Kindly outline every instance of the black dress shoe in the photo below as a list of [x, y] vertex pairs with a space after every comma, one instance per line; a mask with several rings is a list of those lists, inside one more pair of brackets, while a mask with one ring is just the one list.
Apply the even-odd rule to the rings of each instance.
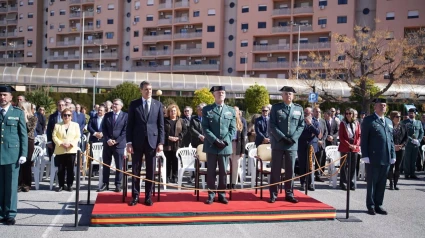
[[8, 220], [6, 218], [2, 218], [1, 220], [0, 218], [0, 223], [4, 223]]
[[340, 186], [341, 190], [342, 190], [346, 191], [347, 189], [346, 185], [344, 184], [340, 184]]
[[355, 186], [354, 185], [350, 187], [350, 190], [355, 191]]
[[303, 184], [301, 184], [301, 186], [299, 190], [300, 191], [305, 191], [305, 185]]
[[130, 201], [129, 206], [134, 206], [138, 204], [139, 200], [139, 198], [137, 197], [135, 198], [133, 198], [131, 202]]
[[63, 191], [64, 188], [62, 187], [58, 187], [56, 190], [56, 192], [60, 192]]
[[367, 214], [372, 215], [376, 215], [375, 209], [374, 208], [370, 208], [369, 210], [368, 208]]
[[116, 186], [114, 192], [121, 192], [122, 190], [122, 189], [119, 185], [117, 188]]
[[7, 218], [5, 222], [6, 225], [15, 225], [16, 221], [15, 218]]
[[405, 179], [409, 179], [411, 177], [409, 175], [405, 175]]
[[73, 190], [72, 186], [68, 186], [68, 188], [66, 189], [68, 192], [72, 192]]
[[410, 178], [412, 179], [416, 179], [414, 180], [420, 179], [415, 175], [411, 175]]
[[153, 205], [153, 201], [149, 198], [145, 200], [144, 204], [147, 206], [152, 206]]
[[211, 205], [213, 203], [214, 199], [207, 199], [204, 203], [208, 205]]
[[105, 183], [100, 187], [102, 188], [98, 189], [98, 192], [101, 192], [109, 190], [109, 188], [108, 184], [105, 184]]
[[316, 176], [315, 179], [315, 181], [319, 182], [323, 182], [325, 181], [318, 176]]
[[276, 198], [270, 198], [268, 202], [271, 203], [275, 203], [276, 202]]
[[388, 215], [388, 212], [384, 209], [380, 207], [378, 207], [375, 209], [376, 213], [383, 215]]
[[285, 201], [287, 201], [293, 203], [298, 203], [298, 200], [296, 199], [292, 196], [287, 196], [285, 197]]
[[228, 200], [225, 198], [221, 198], [223, 199], [218, 199], [218, 202], [224, 204], [228, 204]]
[[308, 190], [311, 191], [315, 191], [315, 189], [311, 183], [308, 187]]

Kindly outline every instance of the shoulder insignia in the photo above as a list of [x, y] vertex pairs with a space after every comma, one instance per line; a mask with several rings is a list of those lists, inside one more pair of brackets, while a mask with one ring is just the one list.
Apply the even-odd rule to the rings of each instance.
[[20, 108], [15, 106], [11, 106], [14, 108], [12, 109], [18, 109], [16, 110], [24, 111]]

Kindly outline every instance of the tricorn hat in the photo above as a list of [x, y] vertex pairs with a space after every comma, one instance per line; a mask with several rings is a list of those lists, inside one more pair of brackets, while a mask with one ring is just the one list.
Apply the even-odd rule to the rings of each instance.
[[372, 101], [375, 103], [387, 103], [386, 99], [384, 98], [376, 98]]
[[14, 89], [14, 88], [8, 85], [0, 85], [0, 92], [9, 92], [9, 93], [17, 91]]
[[296, 93], [294, 89], [293, 88], [288, 86], [286, 86], [282, 87], [279, 91], [285, 92], [289, 92]]

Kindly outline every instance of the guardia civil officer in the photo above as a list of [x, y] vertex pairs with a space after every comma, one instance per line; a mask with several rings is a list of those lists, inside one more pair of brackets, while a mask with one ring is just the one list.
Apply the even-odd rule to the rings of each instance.
[[[224, 86], [213, 86], [210, 91], [213, 93], [215, 99], [215, 103], [205, 106], [202, 111], [202, 121], [201, 123], [205, 138], [204, 143], [203, 150], [207, 155], [207, 186], [209, 190], [208, 198], [205, 202], [205, 204], [212, 204], [215, 196], [215, 185], [216, 171], [217, 165], [219, 173], [218, 190], [222, 190], [226, 189], [226, 170], [229, 158], [232, 153], [232, 139], [236, 131], [236, 123], [235, 112], [233, 108], [224, 104], [226, 94]], [[229, 202], [228, 201], [225, 196], [225, 191], [218, 192], [218, 202], [225, 204]]]
[[[272, 184], [280, 181], [280, 175], [283, 162], [285, 166], [285, 181], [294, 178], [294, 170], [295, 160], [297, 156], [298, 140], [305, 126], [303, 108], [299, 105], [292, 102], [294, 98], [295, 90], [291, 87], [285, 86], [281, 89], [283, 102], [272, 105], [269, 122], [270, 126], [270, 137], [272, 153], [271, 172], [271, 176], [270, 183]], [[293, 197], [293, 181], [289, 181], [285, 183], [285, 201], [296, 203], [299, 201]], [[270, 194], [270, 203], [274, 203], [276, 201], [278, 192], [277, 186], [269, 186]]]
[[364, 119], [361, 125], [361, 136], [360, 145], [363, 158], [361, 159], [365, 162], [367, 178], [366, 176], [367, 186], [366, 205], [368, 210], [368, 214], [373, 215], [377, 214], [388, 215], [387, 211], [382, 207], [384, 197], [387, 175], [391, 164], [395, 163], [396, 157], [393, 136], [393, 126], [392, 121], [384, 116], [386, 109], [386, 100], [378, 98], [374, 100], [374, 107], [375, 113], [364, 118]]
[[24, 112], [20, 109], [11, 105], [12, 97], [12, 92], [16, 90], [9, 86], [2, 85], [0, 88], [0, 132], [1, 136], [0, 153], [0, 218], [1, 222], [7, 225], [14, 225], [17, 212], [17, 193], [20, 164], [25, 163], [28, 149], [28, 144], [26, 122]]
[[411, 107], [408, 111], [408, 119], [404, 120], [402, 123], [406, 126], [407, 130], [408, 140], [407, 144], [405, 148], [404, 163], [404, 171], [406, 179], [419, 179], [415, 174], [416, 164], [417, 160], [417, 156], [419, 151], [420, 142], [424, 135], [424, 130], [421, 121], [415, 119], [416, 113], [416, 109]]

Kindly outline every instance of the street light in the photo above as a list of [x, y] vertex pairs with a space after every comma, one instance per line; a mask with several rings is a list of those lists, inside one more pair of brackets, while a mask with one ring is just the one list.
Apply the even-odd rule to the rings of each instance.
[[102, 47], [105, 46], [103, 49], [104, 50], [108, 49], [107, 48], [107, 44], [106, 43], [104, 44], [98, 43], [100, 44], [96, 43], [93, 43], [97, 46], [99, 46], [99, 71], [102, 71], [102, 51]]
[[156, 96], [158, 96], [158, 101], [160, 101], [160, 97], [161, 97], [163, 93], [162, 90], [157, 90], [156, 92]]
[[239, 53], [244, 54], [245, 58], [244, 56], [245, 60], [244, 70], [245, 74], [244, 72], [244, 77], [247, 77], [247, 66], [248, 58], [248, 54], [250, 54], [253, 52], [241, 52]]
[[300, 57], [300, 30], [301, 26], [307, 26], [311, 25], [307, 23], [303, 24], [298, 24], [294, 22], [291, 22], [291, 25], [294, 26], [298, 26], [298, 39], [297, 56], [297, 66], [296, 73], [296, 77], [297, 81], [299, 77], [299, 73]]
[[96, 78], [98, 74], [98, 71], [90, 71], [90, 73], [91, 73], [93, 77], [93, 82], [94, 80], [93, 85], [93, 105], [92, 103], [93, 107], [95, 105], [95, 101], [96, 85]]
[[85, 12], [80, 8], [74, 11], [79, 12], [81, 13], [82, 11], [82, 23], [81, 40], [81, 70], [84, 70], [84, 65], [83, 67], [84, 63], [84, 32], [85, 16]]

